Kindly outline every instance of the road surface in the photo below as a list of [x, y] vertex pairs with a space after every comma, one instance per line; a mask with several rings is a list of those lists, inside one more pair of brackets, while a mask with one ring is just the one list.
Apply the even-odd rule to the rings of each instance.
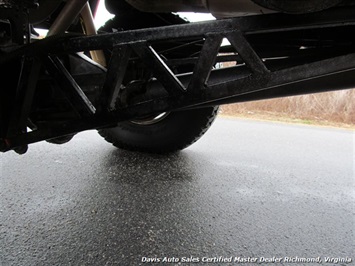
[[170, 261], [170, 265], [235, 265], [240, 263], [274, 265], [312, 265], [318, 262], [329, 265], [353, 265], [355, 258], [355, 172], [354, 131], [241, 120], [218, 118], [209, 132], [196, 144], [178, 154], [166, 156], [157, 156], [121, 151], [108, 144], [94, 131], [80, 133], [68, 144], [58, 146], [44, 142], [31, 145], [27, 154], [19, 156], [12, 152], [0, 155], [0, 265], [149, 265], [154, 261], [154, 265]]

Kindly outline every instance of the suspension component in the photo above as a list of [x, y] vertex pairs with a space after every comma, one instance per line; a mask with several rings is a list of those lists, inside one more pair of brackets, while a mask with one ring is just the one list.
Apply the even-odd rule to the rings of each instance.
[[[355, 39], [348, 32], [355, 29], [354, 7], [346, 7], [317, 13], [294, 16], [283, 14], [244, 17], [208, 22], [126, 31], [92, 36], [78, 36], [66, 35], [59, 37], [53, 37], [18, 47], [0, 57], [0, 68], [5, 69], [7, 65], [22, 61], [16, 95], [11, 94], [11, 88], [3, 87], [1, 100], [5, 103], [14, 103], [12, 111], [5, 116], [1, 116], [1, 127], [2, 151], [20, 148], [34, 142], [66, 136], [88, 129], [96, 129], [115, 126], [118, 122], [157, 115], [166, 112], [211, 106], [227, 103], [294, 95], [355, 87]], [[107, 71], [93, 62], [74, 54], [94, 50], [102, 50], [107, 48], [113, 51], [110, 58]], [[43, 85], [51, 84], [55, 95], [48, 105], [42, 103], [36, 104], [33, 95]], [[215, 69], [214, 64], [226, 61], [234, 62], [233, 66]], [[26, 132], [24, 128], [29, 118], [35, 126], [32, 131]], [[223, 39], [227, 39], [231, 45], [225, 47], [220, 44]], [[186, 74], [176, 70], [187, 69]], [[182, 55], [178, 53], [179, 49], [184, 49]], [[312, 39], [316, 32], [318, 39]], [[139, 71], [132, 73], [132, 67]], [[7, 124], [7, 117], [11, 117]]]

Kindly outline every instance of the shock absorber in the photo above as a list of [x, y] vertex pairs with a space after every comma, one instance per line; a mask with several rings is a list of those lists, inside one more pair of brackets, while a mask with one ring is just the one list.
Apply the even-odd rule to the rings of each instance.
[[[83, 29], [86, 35], [96, 35], [97, 33], [94, 25], [92, 13], [89, 5], [87, 0], [72, 0], [67, 2], [63, 9], [54, 22], [51, 26], [47, 35], [47, 36], [51, 36], [64, 33], [69, 27], [76, 18], [80, 14], [82, 19]], [[90, 53], [93, 60], [103, 66], [106, 66], [106, 62], [105, 57], [102, 51], [91, 51]]]

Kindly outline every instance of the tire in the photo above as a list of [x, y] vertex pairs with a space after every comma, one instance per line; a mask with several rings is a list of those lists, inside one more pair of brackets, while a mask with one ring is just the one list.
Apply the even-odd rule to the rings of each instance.
[[[152, 153], [172, 153], [184, 149], [195, 142], [209, 129], [216, 117], [218, 112], [218, 106], [214, 107], [209, 107], [170, 112], [157, 117], [152, 117], [133, 121], [129, 121], [118, 123], [116, 127], [103, 129], [97, 131], [104, 139], [118, 148], [133, 151]], [[159, 14], [145, 13], [137, 11], [137, 14], [130, 14], [130, 17], [117, 16], [113, 19], [107, 22], [101, 31], [109, 32], [113, 29], [123, 28], [126, 30], [156, 26], [163, 26], [173, 24], [187, 23], [179, 17], [173, 14]], [[136, 17], [145, 17], [144, 23]]]
[[185, 111], [177, 111], [169, 113], [166, 117], [156, 123], [148, 124], [140, 124], [135, 121], [128, 121], [120, 123], [115, 127], [106, 129], [99, 130], [99, 134], [107, 141], [117, 147], [126, 150], [160, 154], [165, 153], [172, 153], [183, 149], [189, 146], [195, 142], [209, 129], [216, 117], [218, 112], [218, 107], [209, 107], [207, 108], [193, 109]]

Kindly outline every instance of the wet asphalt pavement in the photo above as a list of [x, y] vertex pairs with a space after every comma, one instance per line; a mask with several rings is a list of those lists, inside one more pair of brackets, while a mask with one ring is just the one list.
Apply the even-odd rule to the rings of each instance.
[[19, 156], [12, 152], [0, 155], [0, 265], [148, 265], [148, 261], [156, 260], [155, 264], [166, 264], [164, 258], [175, 262], [168, 265], [249, 265], [260, 263], [267, 265], [314, 265], [301, 260], [319, 259], [321, 264], [332, 265], [342, 259], [337, 265], [355, 265], [355, 143], [354, 131], [218, 118], [212, 128], [199, 142], [178, 154], [166, 156], [157, 156], [121, 151], [108, 144], [94, 131], [79, 134], [68, 144], [57, 146], [43, 142], [31, 145], [27, 155]]

